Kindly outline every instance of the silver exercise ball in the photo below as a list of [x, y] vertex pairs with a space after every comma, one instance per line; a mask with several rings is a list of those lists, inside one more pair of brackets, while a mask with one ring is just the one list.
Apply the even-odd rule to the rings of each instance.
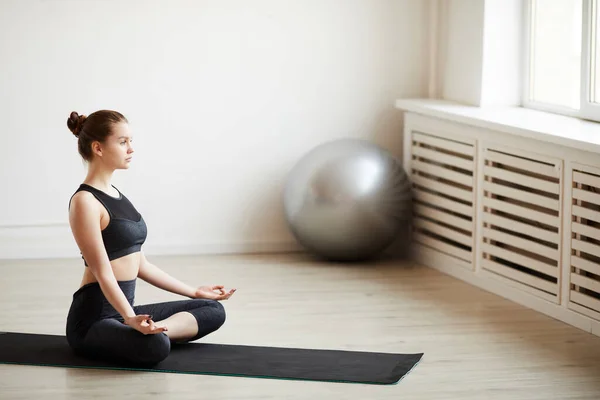
[[299, 160], [288, 175], [283, 197], [285, 217], [291, 232], [303, 247], [314, 254], [333, 261], [357, 261], [373, 257], [392, 243], [411, 214], [411, 189], [408, 177], [401, 165], [391, 154], [369, 141], [358, 139], [339, 139], [319, 145]]

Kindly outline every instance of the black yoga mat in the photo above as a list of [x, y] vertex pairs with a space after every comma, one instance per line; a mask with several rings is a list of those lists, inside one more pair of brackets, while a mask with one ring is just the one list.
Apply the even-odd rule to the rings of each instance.
[[401, 354], [354, 351], [309, 349], [218, 344], [195, 342], [173, 345], [170, 354], [166, 359], [152, 367], [142, 368], [126, 367], [108, 362], [88, 359], [75, 355], [67, 343], [65, 336], [55, 335], [8, 332], [0, 332], [0, 363], [77, 368], [92, 368], [160, 372], [217, 375], [263, 378], [286, 379], [375, 384], [394, 384], [404, 377], [420, 360], [423, 354]]

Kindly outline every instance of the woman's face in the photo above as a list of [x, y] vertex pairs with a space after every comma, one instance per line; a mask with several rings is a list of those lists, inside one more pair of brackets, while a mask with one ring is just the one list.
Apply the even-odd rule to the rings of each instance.
[[[131, 143], [133, 139], [129, 130], [129, 125], [126, 123], [120, 123], [113, 125], [111, 135], [106, 138], [105, 142], [97, 148], [102, 150], [99, 153], [94, 149], [99, 160], [108, 167], [115, 169], [128, 169], [132, 160], [133, 153], [134, 151]], [[95, 143], [94, 146], [99, 145]]]

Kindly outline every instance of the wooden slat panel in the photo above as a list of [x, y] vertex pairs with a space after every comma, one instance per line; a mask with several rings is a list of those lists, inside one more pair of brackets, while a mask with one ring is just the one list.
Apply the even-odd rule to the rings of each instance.
[[571, 255], [571, 264], [572, 266], [586, 271], [596, 275], [600, 275], [600, 265], [592, 262], [586, 259], [579, 257], [575, 255]]
[[412, 131], [412, 140], [423, 143], [457, 153], [463, 154], [469, 156], [475, 156], [475, 149], [473, 145], [465, 144], [460, 143], [446, 139], [436, 137], [427, 135], [417, 132]]
[[600, 229], [596, 228], [576, 222], [572, 222], [572, 232], [575, 233], [579, 234], [598, 240], [600, 240]]
[[547, 225], [559, 228], [560, 224], [560, 220], [558, 217], [550, 215], [514, 204], [510, 204], [499, 200], [486, 197], [483, 200], [483, 204], [488, 207], [531, 220], [538, 221]]
[[581, 183], [587, 185], [596, 187], [600, 188], [600, 177], [576, 171], [573, 171], [573, 181], [577, 183]]
[[558, 268], [529, 257], [504, 249], [486, 243], [482, 243], [481, 247], [484, 252], [520, 265], [529, 269], [537, 271], [552, 277], [558, 277]]
[[553, 194], [560, 194], [560, 187], [558, 183], [550, 182], [521, 174], [501, 169], [488, 166], [485, 166], [483, 171], [485, 176], [493, 177], [510, 182], [518, 183], [523, 186], [526, 186]]
[[414, 184], [439, 192], [443, 193], [446, 195], [469, 202], [473, 202], [474, 198], [474, 194], [472, 189], [468, 191], [461, 188], [444, 183], [421, 175], [413, 174], [412, 176], [412, 180]]
[[466, 235], [463, 233], [437, 224], [417, 217], [414, 220], [414, 226], [431, 232], [448, 239], [466, 246], [473, 247], [473, 239], [471, 235]]
[[550, 198], [540, 195], [523, 191], [518, 189], [505, 186], [494, 183], [488, 181], [484, 181], [483, 186], [484, 189], [494, 194], [500, 195], [536, 205], [556, 211], [560, 211], [560, 204], [559, 200]]
[[484, 228], [483, 233], [484, 237], [517, 247], [528, 251], [536, 253], [545, 257], [557, 260], [559, 259], [559, 254], [558, 249], [551, 248], [547, 246], [502, 232], [488, 228]]
[[440, 152], [417, 146], [414, 146], [412, 150], [413, 155], [424, 158], [441, 163], [451, 165], [465, 170], [472, 171], [474, 170], [474, 161]]
[[553, 166], [533, 161], [528, 160], [513, 156], [496, 152], [496, 151], [487, 150], [485, 154], [485, 158], [491, 161], [504, 164], [510, 165], [520, 169], [533, 172], [542, 175], [558, 178], [560, 177], [559, 170]]
[[572, 195], [573, 199], [576, 199], [585, 201], [593, 204], [597, 204], [600, 205], [600, 194], [595, 193], [590, 191], [583, 190], [578, 188], [572, 188]]
[[461, 248], [453, 246], [437, 239], [418, 232], [414, 232], [413, 235], [414, 241], [430, 247], [447, 254], [468, 262], [472, 264], [472, 253]]
[[558, 233], [549, 231], [520, 222], [516, 221], [497, 215], [489, 213], [483, 213], [483, 222], [494, 225], [517, 232], [519, 232], [551, 243], [560, 244], [560, 237]]
[[412, 160], [411, 163], [412, 168], [419, 171], [455, 182], [468, 186], [473, 187], [473, 176], [450, 170], [446, 168], [431, 164], [429, 164], [415, 160]]
[[593, 291], [600, 294], [600, 282], [581, 275], [576, 274], [571, 272], [571, 283], [576, 285]]
[[450, 200], [446, 198], [415, 189], [414, 195], [414, 199], [452, 211], [465, 216], [472, 217], [474, 212], [473, 206], [469, 206]]
[[600, 301], [590, 296], [588, 296], [579, 292], [571, 290], [570, 295], [570, 300], [574, 302], [589, 308], [596, 311], [600, 311]]
[[589, 209], [576, 205], [572, 205], [572, 215], [576, 216], [590, 220], [600, 223], [600, 212]]
[[578, 239], [572, 239], [572, 249], [577, 250], [579, 250], [595, 256], [600, 257], [600, 246], [596, 245], [592, 243], [583, 241]]
[[558, 294], [558, 285], [548, 281], [539, 278], [505, 266], [499, 263], [484, 258], [482, 261], [482, 267], [488, 270], [526, 284], [553, 294]]
[[474, 231], [473, 222], [444, 212], [424, 205], [419, 204], [415, 204], [414, 207], [415, 214], [427, 217], [446, 224], [451, 225], [470, 232]]

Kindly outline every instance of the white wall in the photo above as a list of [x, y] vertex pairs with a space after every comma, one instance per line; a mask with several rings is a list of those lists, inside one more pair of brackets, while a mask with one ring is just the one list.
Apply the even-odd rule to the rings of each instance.
[[481, 97], [482, 61], [483, 53], [483, 26], [484, 0], [447, 0], [440, 8], [443, 13], [445, 31], [440, 34], [440, 47], [443, 51], [442, 58], [442, 68], [439, 72], [442, 82], [442, 95], [444, 99], [470, 104], [478, 104]]
[[401, 116], [393, 107], [398, 97], [421, 97], [426, 93], [427, 49], [426, 3], [419, 0], [160, 0], [56, 0], [52, 1], [4, 0], [0, 1], [0, 151], [0, 258], [27, 257], [79, 256], [68, 227], [67, 201], [87, 173], [76, 150], [76, 141], [65, 125], [70, 110], [85, 114], [104, 108], [120, 110], [129, 118], [135, 137], [136, 159], [128, 172], [118, 171], [113, 181], [134, 203], [150, 225], [146, 253], [195, 253], [220, 251], [283, 250], [296, 247], [283, 219], [280, 195], [287, 171], [312, 147], [327, 140], [348, 136], [369, 138], [401, 156]]
[[475, 106], [496, 106], [500, 105], [517, 106], [521, 104], [521, 91], [523, 44], [523, 24], [524, 0], [438, 0], [442, 28], [439, 37], [438, 71], [441, 98]]

